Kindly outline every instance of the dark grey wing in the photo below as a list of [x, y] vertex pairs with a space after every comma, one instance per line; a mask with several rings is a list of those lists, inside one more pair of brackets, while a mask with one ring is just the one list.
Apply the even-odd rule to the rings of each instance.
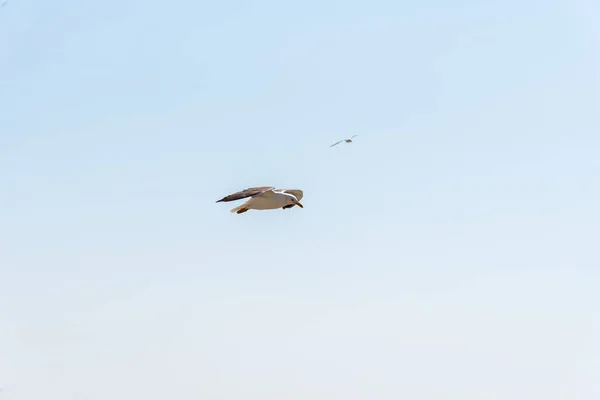
[[329, 146], [330, 147], [332, 147], [342, 142], [344, 140], [341, 140]]
[[249, 197], [255, 196], [273, 189], [275, 188], [271, 186], [264, 186], [262, 187], [256, 187], [248, 188], [238, 192], [229, 195], [224, 197], [216, 202], [228, 202], [237, 200]]

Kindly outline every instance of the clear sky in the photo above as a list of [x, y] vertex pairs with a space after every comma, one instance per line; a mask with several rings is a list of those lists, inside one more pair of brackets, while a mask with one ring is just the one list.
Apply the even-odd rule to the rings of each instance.
[[[597, 400], [600, 396], [600, 4], [592, 0], [257, 1], [127, 0], [89, 1], [10, 0], [0, 11], [0, 374], [1, 400], [154, 400], [437, 399], [476, 400]], [[303, 208], [230, 215], [233, 204], [214, 203], [225, 195], [255, 184], [304, 189]], [[357, 133], [356, 143], [328, 148], [332, 142]]]

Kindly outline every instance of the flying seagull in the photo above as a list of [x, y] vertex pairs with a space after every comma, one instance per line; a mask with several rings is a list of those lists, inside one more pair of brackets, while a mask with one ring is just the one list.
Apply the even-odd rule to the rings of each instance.
[[340, 143], [344, 142], [349, 143], [353, 142], [353, 140], [352, 139], [359, 135], [353, 135], [352, 137], [342, 140], [339, 141], [329, 146], [332, 147]]
[[303, 196], [303, 191], [299, 189], [276, 189], [272, 186], [263, 186], [261, 187], [251, 187], [224, 197], [216, 202], [228, 202], [242, 199], [250, 197], [246, 202], [230, 210], [230, 212], [240, 214], [246, 212], [251, 209], [258, 210], [268, 210], [281, 208], [286, 209], [291, 208], [297, 205], [303, 209], [303, 205], [299, 202]]

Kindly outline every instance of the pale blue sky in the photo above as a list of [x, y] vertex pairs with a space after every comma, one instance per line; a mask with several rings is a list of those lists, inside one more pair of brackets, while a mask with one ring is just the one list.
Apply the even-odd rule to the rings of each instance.
[[[199, 399], [246, 400], [314, 399], [597, 400], [600, 396], [600, 20], [600, 6], [594, 0], [391, 1], [196, 1], [112, 0], [99, 2], [10, 0], [0, 11], [0, 370], [1, 400]], [[230, 215], [231, 204], [214, 203], [226, 194], [255, 184], [304, 189], [303, 209]], [[358, 132], [356, 143], [329, 148], [330, 143]]]

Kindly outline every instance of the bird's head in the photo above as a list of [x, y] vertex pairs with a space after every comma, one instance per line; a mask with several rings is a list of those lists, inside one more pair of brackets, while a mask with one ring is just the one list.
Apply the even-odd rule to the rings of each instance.
[[302, 208], [303, 208], [303, 206], [294, 195], [286, 193], [285, 194], [287, 195], [288, 199], [288, 204], [297, 205]]

